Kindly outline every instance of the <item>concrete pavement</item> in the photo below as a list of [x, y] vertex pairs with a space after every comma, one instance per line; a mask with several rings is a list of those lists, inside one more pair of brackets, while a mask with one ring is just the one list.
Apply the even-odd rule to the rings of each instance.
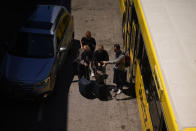
[[[114, 98], [114, 93], [110, 91], [110, 92], [113, 97], [111, 100], [103, 101], [97, 98], [95, 99], [88, 99], [82, 96], [79, 92], [78, 84], [77, 82], [72, 82], [69, 92], [68, 97], [68, 110], [67, 127], [67, 131], [142, 131], [136, 99], [131, 96], [130, 93], [126, 93], [128, 88], [124, 86], [124, 92]], [[109, 53], [110, 59], [114, 59], [113, 46], [114, 43], [122, 43], [121, 22], [121, 17], [118, 0], [114, 1], [115, 0], [72, 0], [72, 15], [74, 16], [75, 34], [75, 39], [80, 40], [84, 36], [86, 31], [89, 30], [92, 32], [92, 36], [96, 39], [97, 44], [103, 44], [105, 48]], [[112, 82], [113, 72], [112, 65], [107, 65], [107, 73], [109, 76], [106, 82], [109, 87], [113, 87], [114, 85]], [[75, 75], [74, 80], [77, 81], [78, 78]]]

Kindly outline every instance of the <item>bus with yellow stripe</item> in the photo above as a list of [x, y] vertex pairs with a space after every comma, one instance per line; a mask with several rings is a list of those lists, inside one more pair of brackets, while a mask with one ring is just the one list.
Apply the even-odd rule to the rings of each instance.
[[135, 88], [142, 127], [144, 131], [196, 131], [196, 106], [195, 102], [196, 98], [196, 28], [195, 24], [196, 22], [196, 1], [192, 0], [163, 0], [165, 1], [157, 0], [120, 0], [120, 8], [122, 16], [122, 29], [124, 50], [129, 52], [131, 60], [132, 66], [129, 67], [129, 78], [130, 82], [135, 83], [133, 88]]

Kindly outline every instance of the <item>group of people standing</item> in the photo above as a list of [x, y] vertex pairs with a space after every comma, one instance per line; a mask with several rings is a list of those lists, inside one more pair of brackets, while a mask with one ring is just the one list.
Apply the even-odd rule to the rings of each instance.
[[[125, 69], [124, 62], [125, 54], [121, 51], [120, 46], [119, 44], [114, 44], [115, 59], [111, 61], [109, 61], [109, 56], [107, 51], [105, 50], [103, 45], [99, 44], [97, 50], [95, 50], [96, 46], [96, 42], [94, 38], [91, 36], [91, 32], [87, 30], [86, 35], [86, 36], [81, 39], [80, 44], [79, 54], [78, 61], [79, 59], [78, 70], [78, 76], [79, 80], [83, 77], [87, 79], [88, 80], [90, 80], [90, 73], [93, 78], [95, 75], [96, 80], [99, 78], [96, 76], [102, 76], [106, 75], [106, 65], [109, 64], [115, 64], [114, 67], [114, 74], [113, 81], [116, 85], [116, 89], [117, 90], [113, 89], [116, 93], [116, 94], [120, 94], [122, 92], [122, 88], [124, 83], [124, 75]], [[103, 81], [98, 81], [102, 83], [105, 81], [101, 80]], [[99, 74], [101, 73], [102, 75]]]

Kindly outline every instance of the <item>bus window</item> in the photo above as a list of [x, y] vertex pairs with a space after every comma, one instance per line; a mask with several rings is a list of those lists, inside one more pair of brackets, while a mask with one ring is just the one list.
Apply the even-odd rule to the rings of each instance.
[[[130, 36], [131, 32], [130, 34], [131, 30], [129, 22], [128, 24], [127, 28], [128, 26], [127, 35], [127, 41], [126, 50], [128, 51], [130, 51], [130, 43], [131, 37], [130, 39], [131, 34]], [[130, 53], [131, 52], [129, 52], [129, 53]]]
[[128, 26], [128, 30], [127, 35], [128, 33], [128, 39], [127, 37], [128, 41], [127, 44], [128, 42], [127, 46], [127, 49], [129, 52], [130, 55], [130, 49], [131, 35], [131, 29], [132, 31], [131, 26], [131, 21], [132, 23], [131, 19], [132, 20], [131, 16], [132, 18], [132, 10], [131, 12], [132, 8], [131, 3], [132, 2], [128, 1], [128, 6], [127, 4], [128, 9], [127, 13], [128, 11], [128, 19], [127, 20], [128, 24], [127, 22]]
[[[140, 46], [143, 46], [139, 44], [142, 44], [140, 43], [144, 41], [140, 38], [142, 38], [141, 31], [140, 29], [139, 29], [137, 38], [134, 51], [134, 55], [135, 57], [133, 58], [138, 58], [138, 57], [139, 48], [142, 48]], [[141, 39], [141, 40], [140, 41], [140, 39]]]
[[139, 32], [138, 34], [139, 30], [139, 27], [137, 17], [137, 15], [134, 9], [134, 5], [133, 7], [132, 17], [131, 28], [131, 43], [130, 44], [133, 55], [134, 55], [135, 45], [137, 41], [138, 36]]
[[136, 25], [134, 21], [133, 20], [132, 25], [131, 29], [132, 27], [131, 36], [131, 47], [133, 53], [135, 41], [136, 35]]
[[148, 58], [145, 48], [143, 48], [142, 56], [141, 61], [141, 72], [143, 79], [145, 91], [147, 99], [147, 101], [149, 105], [149, 109], [151, 118], [154, 131], [165, 131], [167, 129], [165, 125], [165, 121], [163, 117], [161, 106], [155, 85], [155, 83], [152, 74], [151, 69]]
[[132, 5], [130, 1], [129, 3], [128, 11], [129, 13], [129, 19], [128, 19], [131, 24], [132, 16]]
[[141, 32], [139, 38], [139, 39], [137, 43], [136, 50], [136, 55], [134, 55], [138, 58], [137, 59], [141, 60], [142, 56], [143, 46], [144, 48], [144, 43]]
[[[130, 55], [131, 47], [130, 49], [131, 36], [131, 32], [130, 34], [131, 30], [129, 30], [128, 35], [128, 48], [127, 46], [128, 50], [128, 51]], [[130, 25], [129, 26], [130, 28]]]

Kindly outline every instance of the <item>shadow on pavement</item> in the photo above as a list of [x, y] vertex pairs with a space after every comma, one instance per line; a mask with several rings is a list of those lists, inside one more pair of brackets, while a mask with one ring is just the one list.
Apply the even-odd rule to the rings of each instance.
[[[93, 99], [97, 98], [102, 101], [107, 101], [112, 99], [112, 94], [111, 96], [110, 91], [111, 89], [109, 88], [113, 88], [109, 85], [102, 84], [98, 84], [95, 82], [97, 81], [91, 80], [89, 81], [89, 85], [84, 85], [80, 84], [82, 83], [80, 80], [79, 85], [80, 94], [84, 97], [88, 99]], [[83, 82], [83, 79], [82, 80]]]
[[98, 94], [97, 98], [102, 101], [105, 101], [112, 100], [112, 96], [110, 92], [110, 85], [98, 85], [97, 83], [96, 87], [99, 93]]
[[129, 97], [118, 98], [118, 95], [115, 95], [114, 98], [118, 101], [124, 100], [128, 100], [135, 99], [136, 98], [135, 89], [135, 85], [134, 84], [126, 83], [126, 85], [123, 85], [128, 88], [122, 90], [122, 93], [125, 93], [123, 94]]
[[130, 96], [134, 98], [136, 98], [135, 89], [135, 85], [136, 84], [127, 82], [124, 86], [128, 87], [128, 88], [123, 90], [123, 93], [128, 96]]

